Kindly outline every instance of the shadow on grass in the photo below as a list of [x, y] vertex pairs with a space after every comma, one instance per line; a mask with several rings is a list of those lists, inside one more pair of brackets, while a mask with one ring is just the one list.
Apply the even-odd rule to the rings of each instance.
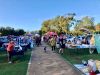
[[[32, 50], [29, 50], [25, 52], [24, 55], [16, 55], [12, 57], [14, 58], [12, 58], [15, 63], [16, 61], [19, 62], [21, 62], [29, 60], [30, 55], [31, 51]], [[7, 52], [5, 51], [0, 51], [0, 63], [7, 63], [8, 61]]]
[[3, 51], [0, 51], [0, 63], [4, 63], [7, 62], [7, 53], [4, 49]]

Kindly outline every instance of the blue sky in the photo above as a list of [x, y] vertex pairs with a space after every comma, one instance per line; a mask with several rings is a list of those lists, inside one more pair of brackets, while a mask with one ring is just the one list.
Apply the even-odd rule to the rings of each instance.
[[100, 0], [0, 0], [0, 27], [3, 26], [8, 26], [16, 28], [14, 29], [21, 28], [27, 31], [39, 30], [41, 27], [41, 23], [45, 20], [51, 18], [52, 18], [58, 15], [62, 15], [73, 12], [76, 13], [76, 17], [78, 18], [82, 18], [84, 16], [91, 16], [95, 18], [95, 23], [96, 23], [100, 22]]

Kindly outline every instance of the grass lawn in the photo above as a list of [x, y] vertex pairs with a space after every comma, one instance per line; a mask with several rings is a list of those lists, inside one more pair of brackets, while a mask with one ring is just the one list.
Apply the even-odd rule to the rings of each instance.
[[[100, 54], [89, 54], [86, 52], [84, 52], [80, 51], [80, 53], [74, 52], [76, 50], [72, 49], [73, 50], [72, 52], [70, 48], [70, 52], [68, 49], [65, 49], [64, 52], [64, 54], [61, 54], [62, 57], [68, 61], [73, 64], [76, 64], [81, 63], [82, 60], [86, 60], [86, 61], [90, 59], [99, 60], [100, 60]], [[87, 51], [87, 49], [82, 50], [85, 51]], [[57, 50], [57, 52], [58, 52], [58, 51]]]
[[10, 64], [8, 64], [6, 52], [4, 51], [0, 51], [0, 75], [26, 75], [28, 64], [30, 58], [31, 52], [31, 50], [28, 50], [23, 57], [19, 57], [21, 58], [15, 56], [13, 57], [14, 63]]

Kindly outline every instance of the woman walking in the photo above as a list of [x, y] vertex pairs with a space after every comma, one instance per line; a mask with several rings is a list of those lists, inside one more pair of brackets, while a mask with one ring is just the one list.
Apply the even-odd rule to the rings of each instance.
[[52, 51], [54, 51], [56, 46], [56, 40], [55, 36], [52, 36], [50, 40], [51, 48], [52, 46]]

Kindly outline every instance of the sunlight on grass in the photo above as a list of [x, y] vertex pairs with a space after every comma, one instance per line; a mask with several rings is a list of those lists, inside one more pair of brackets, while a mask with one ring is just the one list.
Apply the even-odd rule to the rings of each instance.
[[32, 51], [27, 51], [24, 56], [20, 57], [16, 57], [16, 56], [13, 57], [14, 61], [14, 63], [12, 64], [8, 64], [7, 59], [7, 57], [6, 52], [1, 53], [3, 52], [1, 52], [0, 57], [0, 75], [26, 75], [28, 64], [30, 58], [31, 52]]
[[[86, 55], [84, 51], [84, 53], [77, 53], [73, 52], [69, 53], [68, 49], [65, 49], [64, 54], [61, 55], [62, 57], [68, 61], [73, 64], [76, 64], [81, 63], [82, 60], [86, 60], [86, 61], [90, 59], [99, 60], [100, 60], [100, 54], [90, 54], [86, 53]], [[82, 50], [85, 51], [85, 50], [86, 49]], [[58, 53], [58, 50], [57, 51]]]

